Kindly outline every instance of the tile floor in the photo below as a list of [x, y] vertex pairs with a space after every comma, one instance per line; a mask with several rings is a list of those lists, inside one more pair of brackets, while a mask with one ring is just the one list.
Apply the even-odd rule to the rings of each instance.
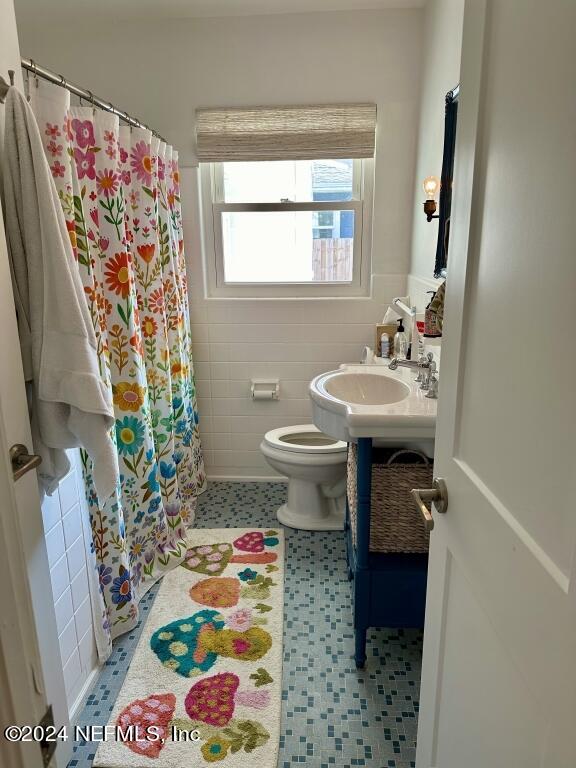
[[[335, 532], [315, 533], [286, 529], [286, 560], [283, 692], [283, 723], [278, 768], [290, 768], [301, 763], [313, 768], [364, 766], [372, 768], [409, 768], [415, 765], [415, 745], [418, 710], [422, 633], [414, 630], [371, 630], [368, 635], [366, 670], [356, 671], [353, 660], [353, 634], [350, 585], [346, 576], [344, 535]], [[200, 500], [197, 515], [197, 526], [207, 528], [255, 526], [264, 528], [278, 526], [274, 511], [285, 500], [286, 486], [278, 483], [219, 483], [213, 483]], [[142, 622], [133, 632], [118, 639], [113, 652], [96, 683], [78, 720], [79, 725], [104, 725], [108, 719], [148, 613], [157, 593], [155, 586], [142, 601]], [[68, 768], [91, 768], [96, 744], [77, 744]]]

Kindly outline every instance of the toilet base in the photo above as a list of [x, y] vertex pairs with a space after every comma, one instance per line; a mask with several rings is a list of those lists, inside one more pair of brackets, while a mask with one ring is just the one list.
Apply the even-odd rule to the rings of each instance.
[[329, 498], [324, 496], [321, 490], [317, 485], [292, 479], [289, 483], [288, 494], [288, 501], [277, 510], [277, 517], [280, 523], [286, 526], [297, 529], [315, 531], [343, 530], [345, 515], [345, 497]]

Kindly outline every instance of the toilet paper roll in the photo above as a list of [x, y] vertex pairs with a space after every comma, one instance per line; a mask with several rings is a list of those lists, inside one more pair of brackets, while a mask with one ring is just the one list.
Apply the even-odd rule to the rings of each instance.
[[252, 398], [256, 400], [270, 400], [274, 399], [274, 390], [254, 390], [252, 394]]

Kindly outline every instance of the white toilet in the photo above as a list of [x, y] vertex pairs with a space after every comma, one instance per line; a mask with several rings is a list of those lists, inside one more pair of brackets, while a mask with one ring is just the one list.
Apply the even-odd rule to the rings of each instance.
[[289, 480], [287, 502], [278, 509], [277, 516], [281, 523], [290, 527], [306, 530], [343, 530], [345, 510], [347, 444], [324, 434], [311, 423], [272, 430], [266, 433], [260, 447], [269, 464]]

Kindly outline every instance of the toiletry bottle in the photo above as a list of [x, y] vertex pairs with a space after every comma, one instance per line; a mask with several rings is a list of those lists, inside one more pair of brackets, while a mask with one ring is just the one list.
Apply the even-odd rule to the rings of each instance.
[[382, 332], [380, 339], [380, 357], [385, 358], [389, 357], [390, 353], [390, 340], [388, 334]]
[[402, 358], [406, 358], [408, 346], [407, 338], [405, 332], [402, 319], [398, 320], [398, 329], [394, 337], [394, 353], [396, 357]]
[[442, 335], [441, 330], [438, 325], [438, 320], [437, 315], [431, 305], [434, 301], [437, 292], [428, 291], [427, 294], [432, 294], [431, 299], [425, 310], [425, 318], [424, 335], [425, 337], [434, 338]]

